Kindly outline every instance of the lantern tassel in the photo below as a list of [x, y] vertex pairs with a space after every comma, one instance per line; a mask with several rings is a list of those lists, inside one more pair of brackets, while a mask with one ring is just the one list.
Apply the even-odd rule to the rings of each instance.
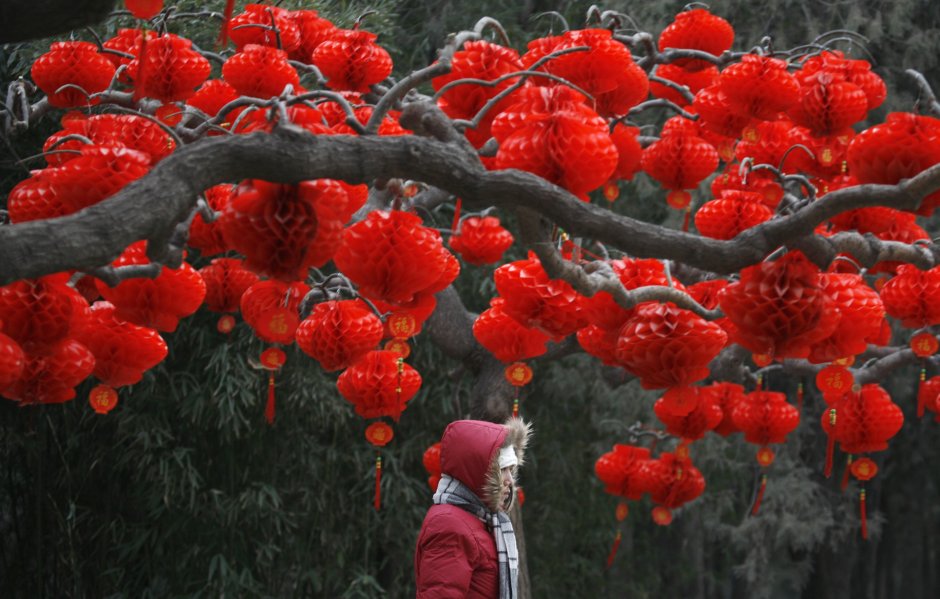
[[377, 455], [375, 469], [375, 482], [374, 503], [374, 507], [377, 512], [381, 509], [381, 488], [382, 466], [382, 459], [380, 455]]
[[136, 81], [134, 83], [134, 92], [133, 97], [134, 101], [139, 101], [143, 96], [143, 89], [146, 78], [146, 57], [148, 33], [146, 26], [146, 22], [144, 22], [141, 28], [141, 32], [142, 38], [140, 46], [140, 51], [138, 57], [138, 65]]
[[452, 221], [451, 232], [452, 235], [457, 235], [460, 222], [461, 211], [462, 207], [462, 201], [461, 197], [456, 199], [454, 216]]
[[752, 516], [756, 516], [758, 514], [767, 485], [767, 475], [763, 474], [761, 477], [761, 481], [754, 504], [751, 513]]
[[224, 11], [219, 40], [219, 45], [222, 46], [226, 45], [228, 41], [228, 30], [234, 7], [234, 0], [227, 0]]
[[926, 374], [926, 370], [922, 366], [919, 376], [919, 382], [917, 396], [917, 417], [919, 418], [923, 416], [925, 412], [926, 400], [925, 386]]
[[797, 389], [797, 397], [798, 409], [802, 412], [804, 397], [804, 391], [803, 382], [799, 382]]
[[864, 488], [860, 489], [859, 502], [860, 509], [861, 529], [861, 534], [863, 539], [868, 540], [867, 512], [866, 507], [866, 492]]
[[275, 382], [273, 373], [269, 375], [268, 384], [268, 391], [267, 400], [264, 413], [265, 418], [269, 425], [273, 425], [275, 417]]
[[690, 223], [691, 213], [691, 205], [685, 209], [683, 221], [682, 230], [684, 232], [688, 232]]
[[607, 556], [606, 568], [609, 569], [612, 565], [615, 559], [617, 552], [622, 541], [622, 533], [618, 530], [616, 534], [615, 538], [612, 544], [608, 557]]
[[850, 455], [847, 457], [847, 461], [840, 485], [840, 490], [845, 491], [846, 490], [849, 482], [849, 478], [852, 462], [852, 456]]
[[514, 386], [514, 395], [512, 412], [512, 416], [516, 419], [519, 415], [519, 395], [520, 391], [518, 386]]

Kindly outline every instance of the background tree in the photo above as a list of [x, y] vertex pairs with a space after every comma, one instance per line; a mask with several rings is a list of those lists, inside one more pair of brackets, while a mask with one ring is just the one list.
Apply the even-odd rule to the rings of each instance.
[[[509, 412], [513, 390], [502, 379], [502, 365], [480, 349], [469, 334], [470, 315], [484, 310], [493, 290], [490, 269], [465, 268], [455, 287], [438, 295], [439, 305], [409, 362], [425, 376], [422, 393], [397, 427], [395, 450], [386, 454], [385, 509], [377, 515], [370, 507], [373, 451], [361, 442], [362, 421], [335, 398], [334, 381], [293, 350], [278, 380], [280, 418], [272, 429], [260, 421], [266, 379], [246, 360], [261, 348], [244, 325], [228, 338], [214, 332], [214, 317], [201, 313], [183, 323], [170, 340], [170, 357], [122, 396], [121, 407], [102, 422], [81, 402], [19, 410], [4, 402], [3, 583], [20, 595], [94, 595], [265, 594], [274, 596], [409, 595], [411, 547], [428, 498], [419, 456], [449, 420], [469, 414], [498, 420]], [[928, 594], [939, 584], [929, 565], [936, 561], [936, 473], [927, 466], [938, 451], [928, 423], [909, 418], [871, 491], [871, 503], [889, 522], [870, 544], [859, 543], [854, 509], [830, 482], [819, 477], [825, 446], [815, 424], [824, 406], [808, 391], [804, 422], [776, 461], [772, 490], [759, 518], [745, 518], [756, 482], [751, 449], [714, 436], [696, 444], [695, 459], [708, 478], [709, 491], [664, 530], [633, 511], [616, 566], [605, 573], [603, 563], [612, 535], [613, 505], [590, 474], [596, 457], [634, 432], [629, 423], [655, 422], [649, 408], [654, 395], [567, 345], [552, 348], [525, 396], [523, 409], [537, 424], [539, 438], [525, 480], [533, 594], [560, 593], [575, 596], [590, 587], [621, 595], [769, 596], [802, 592], [809, 596]], [[109, 263], [131, 240], [169, 240], [175, 224], [190, 215], [196, 194], [215, 183], [251, 177], [283, 182], [329, 176], [374, 185], [372, 207], [388, 200], [396, 179], [421, 181], [462, 198], [467, 210], [497, 205], [556, 275], [566, 266], [543, 241], [541, 225], [518, 207], [535, 209], [573, 235], [598, 240], [634, 255], [672, 259], [677, 278], [695, 276], [689, 266], [719, 273], [735, 272], [788, 243], [826, 262], [836, 249], [802, 238], [831, 214], [810, 208], [726, 243], [678, 234], [681, 216], [665, 209], [647, 179], [623, 187], [624, 200], [612, 205], [579, 203], [566, 192], [525, 173], [484, 171], [439, 112], [415, 101], [402, 120], [419, 138], [312, 138], [288, 128], [264, 135], [202, 140], [181, 148], [143, 178], [98, 207], [53, 223], [20, 224], [0, 229], [3, 282], [68, 268], [94, 269]], [[847, 9], [834, 5], [810, 23], [821, 33], [838, 25], [864, 24], [877, 50], [898, 48], [888, 33], [927, 44], [929, 26], [911, 36], [908, 26], [929, 22], [929, 5], [912, 3], [886, 16], [876, 2]], [[385, 15], [400, 14], [403, 22], [427, 22], [433, 30], [425, 47], [404, 26], [385, 19], [398, 65], [421, 67], [446, 40], [442, 33], [472, 26], [446, 2], [430, 16], [423, 5], [388, 3]], [[726, 12], [745, 48], [773, 29], [778, 49], [804, 41], [802, 20], [781, 17], [814, 8], [813, 3], [782, 3], [756, 15], [742, 2]], [[843, 194], [845, 208], [876, 203], [910, 208], [939, 185], [933, 172], [897, 190], [885, 187]], [[868, 265], [889, 257], [932, 267], [935, 253], [853, 237], [844, 242]], [[530, 17], [549, 6], [530, 3], [503, 13], [480, 8], [523, 36], [548, 26]], [[56, 128], [50, 117], [7, 139], [12, 154], [31, 155]], [[5, 50], [11, 81], [47, 48], [38, 44]], [[652, 6], [631, 15], [656, 35], [678, 7]], [[794, 375], [812, 375], [803, 365], [789, 364], [766, 375], [775, 387], [795, 393]], [[911, 360], [888, 390], [909, 407], [916, 374]], [[178, 30], [210, 49], [215, 33], [180, 20]], [[932, 66], [914, 62], [932, 53], [920, 52], [884, 64], [918, 67], [930, 77]], [[348, 27], [359, 7], [341, 4], [332, 19]], [[731, 351], [712, 370], [737, 366], [745, 358]], [[180, 257], [170, 246], [152, 256], [171, 264]], [[574, 24], [586, 6], [561, 6]], [[122, 223], [108, 231], [92, 224], [101, 217]], [[202, 5], [180, 2], [180, 12]], [[417, 200], [438, 203], [438, 193]], [[744, 24], [769, 16], [769, 24]]]

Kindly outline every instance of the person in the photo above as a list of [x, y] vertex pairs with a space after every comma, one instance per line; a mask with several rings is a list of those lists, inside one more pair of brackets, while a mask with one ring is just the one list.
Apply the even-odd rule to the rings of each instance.
[[517, 417], [502, 424], [471, 420], [456, 421], [448, 425], [441, 440], [441, 478], [419, 535], [415, 556], [417, 599], [513, 599], [517, 598], [518, 556], [513, 529], [507, 513], [515, 497], [516, 472], [521, 465], [532, 428]]

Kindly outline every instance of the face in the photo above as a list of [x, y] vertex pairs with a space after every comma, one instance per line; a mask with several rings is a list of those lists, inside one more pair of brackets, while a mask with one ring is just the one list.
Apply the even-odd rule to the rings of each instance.
[[514, 467], [508, 467], [501, 469], [501, 482], [500, 501], [500, 505], [506, 506], [509, 502], [511, 492], [512, 493], [514, 481], [513, 471]]

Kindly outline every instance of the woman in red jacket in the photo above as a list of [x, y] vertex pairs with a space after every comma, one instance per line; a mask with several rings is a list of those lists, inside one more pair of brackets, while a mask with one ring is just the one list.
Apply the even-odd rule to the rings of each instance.
[[415, 565], [418, 599], [513, 599], [517, 597], [518, 557], [513, 530], [507, 514], [515, 495], [515, 473], [521, 464], [530, 433], [530, 426], [513, 417], [504, 425], [472, 420], [456, 421], [447, 426], [441, 441], [441, 461], [442, 477], [423, 524], [416, 548]]

